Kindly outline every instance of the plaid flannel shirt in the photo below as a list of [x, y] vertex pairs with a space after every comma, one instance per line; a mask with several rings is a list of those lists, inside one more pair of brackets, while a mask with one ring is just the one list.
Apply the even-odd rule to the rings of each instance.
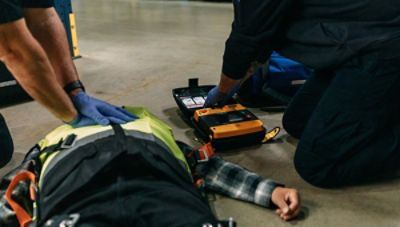
[[257, 174], [252, 172], [237, 165], [223, 160], [217, 156], [213, 156], [208, 162], [200, 163], [196, 166], [196, 171], [203, 181], [204, 188], [209, 191], [225, 195], [232, 198], [241, 200], [256, 204], [265, 207], [272, 207], [271, 198], [273, 190], [278, 186], [283, 186], [283, 185], [268, 179], [262, 177]]

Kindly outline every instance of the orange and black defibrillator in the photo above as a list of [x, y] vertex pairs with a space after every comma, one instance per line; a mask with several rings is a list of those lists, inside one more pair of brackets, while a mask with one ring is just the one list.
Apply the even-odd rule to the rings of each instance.
[[203, 140], [210, 141], [213, 147], [217, 150], [223, 150], [264, 143], [274, 137], [279, 133], [279, 126], [267, 133], [262, 121], [245, 107], [236, 103], [234, 99], [230, 100], [226, 106], [215, 108], [203, 108], [208, 93], [214, 86], [209, 85], [201, 86], [198, 85], [198, 78], [194, 79], [189, 79], [189, 87], [179, 88], [173, 89], [173, 96], [178, 106], [186, 118], [189, 119], [192, 125]]

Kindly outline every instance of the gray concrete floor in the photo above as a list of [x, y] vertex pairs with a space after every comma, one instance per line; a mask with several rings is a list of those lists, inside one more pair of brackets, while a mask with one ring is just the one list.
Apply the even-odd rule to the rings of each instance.
[[[194, 140], [193, 130], [181, 120], [178, 110], [171, 94], [171, 89], [187, 85], [187, 79], [191, 77], [199, 77], [202, 84], [217, 84], [225, 40], [229, 32], [232, 19], [232, 8], [231, 4], [192, 2], [117, 0], [73, 0], [73, 6], [76, 16], [80, 51], [83, 58], [75, 61], [77, 68], [89, 94], [118, 105], [144, 106], [165, 122], [171, 126], [177, 139], [184, 141], [194, 146], [199, 145]], [[297, 141], [289, 136], [283, 130], [275, 142], [257, 147], [252, 147], [224, 154], [225, 159], [232, 161], [262, 175], [279, 181], [287, 185], [298, 189], [302, 197], [303, 212], [298, 219], [288, 222], [283, 221], [271, 210], [217, 195], [211, 204], [219, 218], [234, 217], [240, 226], [400, 226], [400, 180], [331, 190], [319, 189], [305, 183], [295, 172], [292, 161]], [[5, 116], [14, 139], [15, 153], [12, 162], [0, 171], [1, 176], [19, 163], [28, 149], [51, 130], [62, 123], [34, 101], [1, 109], [1, 113]], [[263, 120], [267, 127], [280, 126], [281, 114], [263, 112], [254, 108], [255, 113]]]

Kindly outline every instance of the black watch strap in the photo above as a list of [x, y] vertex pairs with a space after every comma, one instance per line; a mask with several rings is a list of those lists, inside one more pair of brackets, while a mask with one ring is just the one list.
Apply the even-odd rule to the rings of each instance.
[[64, 89], [67, 94], [69, 94], [71, 91], [75, 89], [80, 88], [84, 91], [85, 91], [85, 89], [83, 85], [80, 80], [77, 80], [73, 81], [64, 86]]

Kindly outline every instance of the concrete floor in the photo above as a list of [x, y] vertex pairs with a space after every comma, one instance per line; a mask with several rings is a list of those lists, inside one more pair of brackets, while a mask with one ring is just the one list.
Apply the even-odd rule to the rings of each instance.
[[[171, 94], [171, 89], [187, 85], [187, 79], [191, 77], [199, 77], [202, 84], [217, 84], [225, 40], [229, 32], [232, 19], [232, 5], [224, 3], [181, 2], [169, 1], [103, 0], [73, 0], [73, 8], [76, 15], [80, 51], [83, 58], [75, 61], [77, 68], [89, 94], [117, 105], [127, 105], [144, 106], [172, 127], [177, 139], [184, 141], [194, 146], [199, 145], [194, 140], [193, 130], [181, 120], [178, 110]], [[305, 183], [295, 172], [292, 161], [297, 141], [282, 131], [275, 142], [257, 147], [253, 147], [225, 154], [225, 159], [235, 162], [266, 177], [270, 177], [287, 185], [298, 189], [302, 197], [303, 212], [298, 219], [288, 222], [283, 221], [271, 210], [220, 196], [216, 196], [212, 204], [218, 218], [234, 217], [240, 226], [400, 226], [400, 180], [332, 190], [319, 189]], [[35, 101], [0, 109], [1, 113], [5, 116], [14, 139], [15, 153], [12, 162], [0, 171], [0, 176], [20, 162], [26, 152], [47, 133], [61, 123]], [[280, 125], [281, 114], [263, 112], [253, 109], [269, 128]]]

